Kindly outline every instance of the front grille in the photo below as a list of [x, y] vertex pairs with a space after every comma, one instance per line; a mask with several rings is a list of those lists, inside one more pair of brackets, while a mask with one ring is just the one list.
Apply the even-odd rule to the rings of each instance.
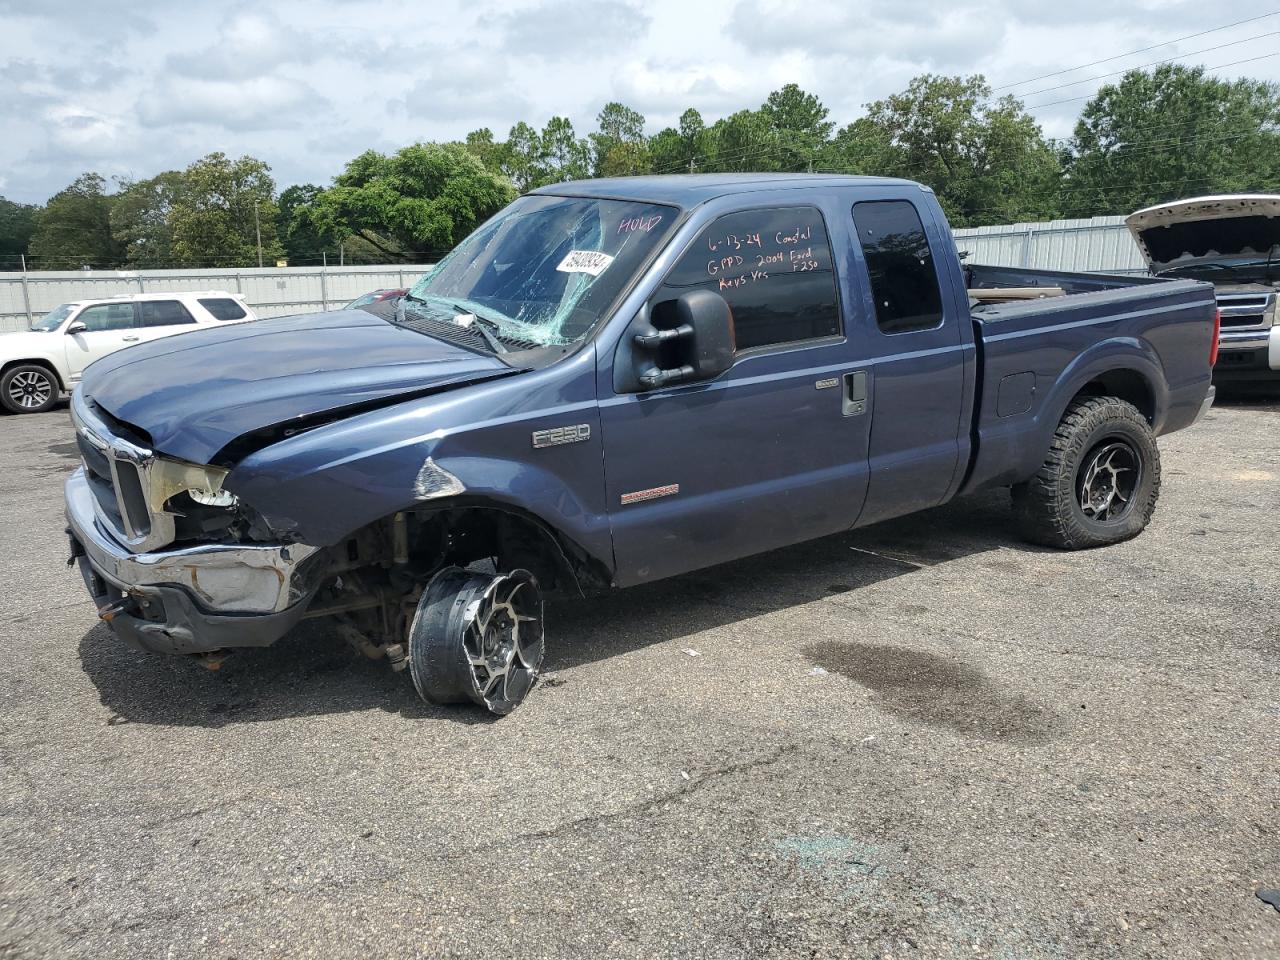
[[95, 499], [98, 522], [110, 535], [135, 552], [151, 551], [172, 543], [175, 537], [173, 516], [163, 513], [153, 514], [148, 504], [149, 468], [155, 459], [154, 454], [130, 438], [118, 436], [108, 427], [105, 418], [90, 410], [77, 397], [73, 402], [73, 418], [77, 429], [76, 443], [89, 485]]
[[1270, 318], [1267, 312], [1275, 295], [1269, 292], [1259, 294], [1218, 294], [1217, 300], [1221, 315], [1221, 327], [1226, 328], [1246, 328], [1253, 327], [1264, 328], [1270, 326]]
[[97, 479], [112, 484], [110, 461], [107, 455], [101, 450], [89, 443], [83, 434], [78, 433], [76, 439], [81, 459], [91, 480]]

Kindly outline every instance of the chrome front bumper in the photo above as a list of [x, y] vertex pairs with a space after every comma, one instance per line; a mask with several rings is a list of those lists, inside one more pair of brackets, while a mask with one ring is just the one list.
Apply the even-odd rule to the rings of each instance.
[[157, 588], [180, 588], [206, 613], [218, 615], [274, 614], [283, 612], [309, 596], [309, 587], [296, 582], [300, 564], [317, 551], [310, 545], [242, 545], [212, 544], [148, 553], [132, 553], [101, 530], [95, 518], [95, 499], [82, 467], [69, 476], [65, 486], [67, 529], [96, 575], [125, 594], [146, 593]]
[[1267, 329], [1257, 330], [1241, 330], [1225, 329], [1220, 332], [1219, 347], [1220, 353], [1240, 350], [1265, 350], [1267, 366], [1271, 370], [1280, 372], [1280, 324]]

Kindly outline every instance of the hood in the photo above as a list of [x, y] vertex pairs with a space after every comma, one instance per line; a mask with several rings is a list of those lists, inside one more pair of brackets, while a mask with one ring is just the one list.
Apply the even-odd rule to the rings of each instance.
[[1276, 244], [1280, 244], [1280, 195], [1225, 195], [1194, 198], [1158, 205], [1138, 211], [1124, 221], [1154, 273], [1191, 262], [1265, 258]]
[[518, 372], [498, 360], [392, 324], [362, 310], [349, 310], [265, 320], [176, 335], [120, 351], [88, 366], [80, 387], [86, 397], [114, 417], [147, 433], [155, 450], [193, 463], [208, 463], [225, 445], [245, 434], [350, 407], [363, 408], [474, 381]]
[[0, 364], [21, 355], [25, 357], [43, 356], [60, 347], [61, 332], [19, 331], [15, 332], [0, 332]]

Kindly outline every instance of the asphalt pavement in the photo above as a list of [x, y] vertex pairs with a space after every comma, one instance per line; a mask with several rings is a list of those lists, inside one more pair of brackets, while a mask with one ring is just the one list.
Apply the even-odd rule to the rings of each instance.
[[1150, 530], [1127, 545], [1069, 555], [1019, 543], [1002, 492], [682, 578], [548, 610], [550, 676], [513, 716], [495, 722], [470, 709], [434, 709], [417, 700], [408, 678], [353, 653], [333, 630], [313, 622], [271, 648], [233, 655], [220, 671], [128, 650], [99, 621], [66, 557], [60, 485], [76, 459], [66, 410], [0, 421], [0, 958], [487, 957], [1280, 958], [1280, 912], [1255, 894], [1280, 885], [1280, 546], [1280, 402], [1263, 398], [1222, 403], [1197, 427], [1162, 439], [1165, 489]]

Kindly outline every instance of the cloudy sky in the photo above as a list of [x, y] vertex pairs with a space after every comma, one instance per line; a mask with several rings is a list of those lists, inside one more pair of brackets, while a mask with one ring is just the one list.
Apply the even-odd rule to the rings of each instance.
[[[1120, 3], [1110, 0], [1034, 3], [903, 0], [860, 0], [843, 4], [778, 0], [549, 0], [395, 3], [384, 0], [279, 0], [271, 4], [94, 0], [0, 0], [0, 193], [18, 201], [41, 202], [85, 169], [111, 176], [146, 177], [216, 150], [257, 156], [272, 164], [280, 188], [295, 182], [327, 183], [347, 159], [370, 147], [388, 150], [413, 141], [457, 138], [482, 125], [502, 135], [520, 118], [539, 126], [554, 114], [568, 115], [583, 134], [604, 102], [617, 99], [643, 112], [653, 133], [693, 105], [710, 120], [760, 103], [770, 90], [792, 81], [819, 95], [841, 125], [857, 117], [863, 104], [899, 89], [918, 72], [983, 73], [999, 91], [1022, 95], [1049, 135], [1066, 135], [1085, 97], [1111, 72], [1186, 54], [1178, 62], [1225, 66], [1217, 73], [1280, 79], [1280, 13], [1214, 31], [1267, 11], [1239, 0]], [[1147, 46], [1154, 49], [1097, 63]]]

